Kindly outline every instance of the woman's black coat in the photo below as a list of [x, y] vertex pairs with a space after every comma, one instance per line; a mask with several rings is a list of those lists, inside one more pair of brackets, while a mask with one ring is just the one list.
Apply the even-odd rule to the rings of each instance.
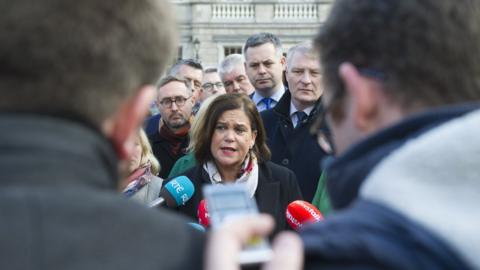
[[[302, 196], [294, 173], [290, 170], [284, 167], [275, 164], [271, 162], [268, 162], [259, 164], [259, 176], [257, 189], [255, 193], [255, 197], [260, 212], [269, 214], [274, 217], [276, 226], [273, 234], [275, 234], [282, 230], [287, 230], [289, 226], [286, 221], [285, 214], [286, 209], [289, 203], [296, 200], [301, 200]], [[199, 203], [203, 198], [202, 190], [202, 186], [206, 184], [211, 184], [208, 174], [200, 165], [197, 166], [185, 172], [185, 174], [193, 183], [195, 187], [195, 191], [193, 197], [187, 202], [185, 206], [179, 206], [178, 211], [198, 221], [197, 215], [197, 211]]]

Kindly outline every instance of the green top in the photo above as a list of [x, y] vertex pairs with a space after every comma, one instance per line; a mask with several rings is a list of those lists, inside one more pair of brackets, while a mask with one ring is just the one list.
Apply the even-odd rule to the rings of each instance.
[[170, 172], [168, 176], [168, 178], [170, 178], [175, 177], [180, 175], [189, 169], [194, 167], [195, 165], [196, 167], [197, 162], [194, 156], [193, 152], [189, 152], [189, 153], [177, 160]]
[[322, 172], [322, 173], [318, 182], [317, 188], [313, 199], [312, 204], [319, 209], [323, 216], [327, 216], [330, 214], [332, 210], [330, 201], [326, 188], [326, 181], [327, 177], [325, 172]]

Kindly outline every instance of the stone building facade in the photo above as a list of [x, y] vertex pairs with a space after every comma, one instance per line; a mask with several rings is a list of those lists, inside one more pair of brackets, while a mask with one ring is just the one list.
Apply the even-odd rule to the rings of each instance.
[[172, 0], [176, 7], [176, 11], [178, 21], [180, 46], [179, 45], [177, 58], [198, 58], [205, 67], [216, 66], [227, 55], [231, 53], [241, 53], [241, 49], [248, 36], [254, 33], [263, 32], [270, 32], [278, 36], [283, 44], [284, 53], [293, 45], [305, 40], [311, 39], [315, 35], [330, 9], [331, 3], [335, 0], [221, 0]]

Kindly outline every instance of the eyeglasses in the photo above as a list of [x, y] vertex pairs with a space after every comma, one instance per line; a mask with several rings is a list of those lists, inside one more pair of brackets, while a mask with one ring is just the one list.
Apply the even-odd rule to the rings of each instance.
[[173, 103], [175, 103], [177, 107], [181, 107], [185, 105], [186, 101], [191, 98], [191, 96], [187, 97], [180, 96], [176, 96], [176, 97], [162, 99], [159, 103], [163, 106], [167, 108], [171, 108]]
[[224, 87], [224, 84], [221, 82], [217, 82], [215, 83], [205, 83], [202, 87], [204, 90], [209, 91], [213, 90], [214, 87], [218, 88], [216, 89]]

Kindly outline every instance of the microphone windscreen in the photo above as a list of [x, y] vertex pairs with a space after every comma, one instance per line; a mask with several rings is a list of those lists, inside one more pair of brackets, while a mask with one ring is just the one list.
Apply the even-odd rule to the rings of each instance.
[[174, 200], [169, 200], [165, 198], [168, 207], [172, 207], [175, 208], [181, 205], [185, 205], [186, 202], [191, 199], [194, 193], [195, 189], [193, 184], [188, 177], [184, 176], [178, 176], [167, 183], [162, 190], [161, 194], [163, 193], [167, 193], [166, 197], [171, 196]]
[[188, 222], [190, 223], [186, 223], [190, 226], [197, 230], [202, 232], [206, 232], [205, 228], [201, 225], [193, 222]]
[[310, 223], [314, 223], [323, 220], [323, 216], [317, 208], [311, 204], [305, 201], [300, 200], [296, 200], [287, 206], [286, 214], [286, 218], [288, 223], [293, 229], [297, 230], [301, 228], [305, 224]]
[[199, 204], [197, 211], [197, 215], [199, 224], [200, 224], [206, 228], [207, 228], [210, 226], [210, 222], [209, 215], [205, 199], [202, 199]]

